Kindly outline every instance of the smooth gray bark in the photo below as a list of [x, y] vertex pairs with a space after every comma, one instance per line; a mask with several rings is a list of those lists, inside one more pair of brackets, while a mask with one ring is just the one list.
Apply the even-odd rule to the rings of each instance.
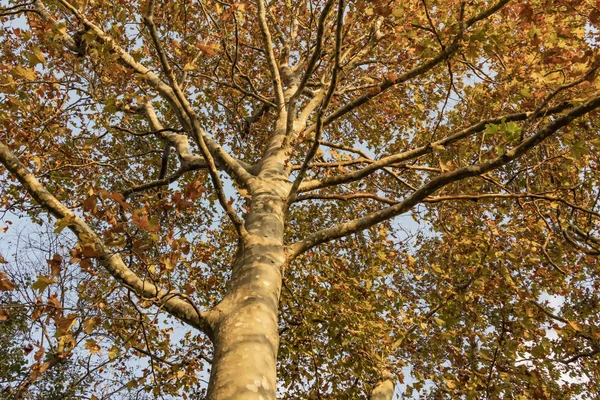
[[370, 400], [392, 400], [394, 394], [395, 386], [394, 382], [390, 373], [386, 373], [382, 378], [375, 386], [370, 396]]
[[214, 327], [214, 354], [207, 399], [214, 400], [234, 399], [247, 400], [274, 400], [276, 396], [276, 366], [279, 341], [278, 328], [278, 306], [282, 282], [281, 269], [286, 260], [283, 240], [285, 199], [289, 190], [289, 182], [280, 176], [271, 177], [267, 176], [260, 176], [252, 189], [251, 211], [246, 215], [245, 224], [247, 235], [240, 242], [227, 295], [215, 310], [219, 313], [218, 321]]

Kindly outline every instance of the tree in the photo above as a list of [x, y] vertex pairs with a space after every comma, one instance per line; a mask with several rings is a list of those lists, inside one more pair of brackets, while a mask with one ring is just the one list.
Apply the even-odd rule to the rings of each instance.
[[[49, 212], [59, 232], [67, 227], [77, 239], [69, 261], [86, 273], [97, 297], [89, 303], [136, 316], [142, 328], [131, 334], [131, 326], [106, 319], [101, 325], [125, 350], [135, 347], [152, 361], [152, 378], [136, 380], [128, 389], [144, 384], [155, 395], [204, 396], [198, 379], [210, 368], [206, 399], [342, 398], [390, 399], [395, 386], [410, 372], [403, 395], [433, 398], [595, 398], [598, 394], [600, 338], [598, 259], [600, 252], [598, 90], [600, 4], [585, 0], [541, 1], [396, 1], [198, 2], [8, 1], [2, 4], [0, 158], [3, 165], [2, 210], [44, 221]], [[179, 322], [190, 327], [178, 346], [168, 332]], [[193, 350], [198, 353], [183, 367], [168, 360]]]

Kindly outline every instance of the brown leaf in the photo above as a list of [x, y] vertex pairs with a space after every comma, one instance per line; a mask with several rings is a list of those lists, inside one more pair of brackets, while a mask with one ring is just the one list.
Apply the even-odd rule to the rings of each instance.
[[0, 272], [0, 291], [10, 291], [15, 290], [16, 286], [15, 284], [11, 282], [6, 273], [2, 272]]
[[82, 246], [81, 254], [85, 257], [88, 258], [96, 258], [100, 256], [102, 254], [100, 250], [96, 249], [96, 245], [93, 243], [88, 243]]
[[35, 345], [39, 347], [38, 351], [36, 351], [34, 355], [34, 359], [37, 361], [41, 360], [45, 353], [45, 350], [43, 346]]
[[47, 304], [59, 311], [62, 309], [62, 305], [58, 298], [58, 295], [56, 294], [52, 294], [54, 295], [49, 296]]
[[185, 189], [184, 192], [184, 196], [185, 198], [193, 201], [202, 196], [202, 195], [207, 189], [203, 187], [202, 183], [200, 179], [196, 179], [188, 184]]
[[61, 271], [62, 258], [59, 254], [55, 254], [51, 259], [46, 260], [49, 265], [50, 265], [51, 269], [51, 275], [54, 276], [59, 276]]
[[594, 25], [598, 25], [600, 22], [600, 12], [598, 9], [594, 8], [589, 15], [589, 19], [592, 24]]
[[23, 347], [24, 354], [27, 355], [33, 351], [33, 346], [30, 342]]
[[214, 43], [201, 43], [197, 45], [200, 51], [201, 51], [209, 57], [213, 56], [217, 53], [218, 49], [218, 44]]
[[83, 208], [84, 211], [91, 212], [95, 211], [96, 207], [97, 199], [97, 195], [93, 195], [84, 200], [82, 204]]
[[75, 314], [71, 314], [67, 316], [62, 318], [57, 318], [55, 319], [56, 329], [57, 336], [62, 336], [68, 333], [74, 325], [76, 323], [77, 317]]
[[98, 191], [103, 197], [111, 199], [118, 203], [123, 209], [127, 210], [131, 208], [131, 205], [126, 202], [124, 196], [120, 193], [116, 192], [110, 193], [107, 191], [103, 189], [102, 189]]
[[157, 232], [159, 229], [158, 222], [156, 218], [149, 219], [146, 209], [137, 209], [132, 214], [132, 219], [135, 225], [142, 230], [149, 232]]

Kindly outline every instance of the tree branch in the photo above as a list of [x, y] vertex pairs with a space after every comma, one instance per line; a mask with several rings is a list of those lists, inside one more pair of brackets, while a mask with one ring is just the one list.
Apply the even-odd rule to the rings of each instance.
[[520, 157], [575, 119], [600, 107], [600, 96], [593, 98], [581, 105], [570, 110], [546, 125], [536, 133], [502, 155], [488, 161], [456, 169], [442, 174], [425, 184], [402, 202], [354, 220], [313, 233], [301, 241], [295, 243], [288, 248], [288, 256], [290, 260], [307, 250], [319, 244], [352, 234], [404, 213], [441, 188], [453, 182], [480, 175], [486, 172], [499, 168]]
[[[386, 78], [376, 89], [369, 92], [342, 106], [332, 113], [323, 121], [323, 125], [326, 126], [353, 110], [357, 108], [383, 93], [390, 88], [396, 86], [422, 74], [430, 70], [453, 55], [460, 47], [460, 41], [464, 34], [464, 29], [468, 28], [477, 22], [488, 17], [506, 5], [511, 0], [500, 0], [493, 6], [463, 23], [463, 21], [459, 21], [459, 32], [450, 44], [436, 56], [430, 60], [392, 79]], [[305, 134], [309, 134], [316, 129], [316, 125], [307, 129]]]
[[269, 67], [271, 74], [273, 87], [275, 94], [276, 103], [279, 108], [283, 107], [285, 103], [283, 87], [279, 70], [273, 49], [273, 45], [271, 36], [266, 17], [266, 13], [264, 0], [258, 0], [258, 13], [260, 28], [263, 38], [264, 46], [264, 50], [266, 54]]
[[[521, 112], [519, 113], [507, 114], [494, 118], [481, 121], [450, 136], [435, 142], [430, 143], [412, 150], [387, 156], [373, 162], [362, 169], [343, 175], [334, 176], [320, 180], [316, 180], [305, 182], [300, 186], [298, 192], [305, 192], [341, 184], [352, 182], [363, 178], [385, 167], [419, 157], [433, 152], [435, 148], [444, 147], [475, 134], [483, 132], [488, 124], [499, 124], [503, 122], [523, 121], [527, 119], [530, 114], [529, 112]], [[570, 103], [563, 103], [563, 104], [546, 109], [545, 112], [540, 114], [540, 117], [551, 115], [561, 112], [570, 107]], [[356, 149], [341, 148], [344, 150], [351, 151], [355, 151]], [[336, 145], [327, 143], [329, 147], [333, 147]]]
[[[325, 22], [330, 12], [334, 2], [334, 0], [328, 0], [324, 6], [318, 21], [317, 30], [316, 44], [307, 66], [306, 71], [292, 96], [290, 97], [289, 102], [286, 127], [286, 140], [282, 146], [287, 147], [293, 127], [296, 114], [297, 101], [303, 92], [316, 67], [321, 55], [325, 26]], [[336, 68], [339, 68], [339, 51], [336, 38], [336, 60], [337, 58]], [[334, 73], [338, 74], [335, 70]]]
[[369, 400], [392, 400], [394, 393], [395, 388], [395, 384], [392, 375], [388, 371], [384, 371], [383, 375], [376, 384], [371, 393]]
[[111, 252], [98, 235], [79, 217], [64, 205], [50, 193], [45, 188], [37, 179], [18, 159], [3, 142], [0, 142], [0, 161], [14, 177], [16, 177], [34, 199], [39, 204], [56, 218], [68, 221], [68, 227], [77, 237], [80, 242], [92, 244], [99, 253], [98, 262], [118, 281], [125, 286], [133, 290], [140, 298], [152, 300], [158, 306], [165, 309], [169, 313], [184, 322], [202, 331], [211, 337], [212, 333], [210, 312], [199, 312], [193, 303], [179, 299], [179, 294], [163, 290], [151, 282], [143, 280], [125, 265], [120, 255]]
[[[210, 166], [209, 154], [224, 166], [225, 171], [240, 184], [245, 185], [253, 178], [248, 172], [203, 130], [196, 115], [183, 95], [176, 81], [172, 87], [165, 83], [149, 69], [134, 60], [132, 56], [123, 49], [116, 41], [88, 19], [66, 0], [57, 0], [62, 5], [102, 42], [108, 45], [124, 65], [136, 73], [153, 88], [169, 103], [179, 119], [182, 125], [192, 132], [196, 141], [201, 148]], [[211, 176], [216, 182], [212, 172]]]
[[[340, 68], [340, 55], [342, 43], [342, 33], [344, 17], [344, 0], [339, 0], [338, 5], [335, 39], [335, 62], [331, 80], [329, 87], [322, 104], [317, 114], [316, 131], [313, 143], [307, 155], [297, 176], [292, 185], [288, 198], [288, 204], [290, 199], [294, 198], [304, 178], [306, 172], [310, 163], [316, 154], [320, 146], [319, 142], [322, 134], [323, 120], [323, 115], [330, 102], [338, 82], [338, 75]], [[306, 82], [308, 79], [305, 75]]]

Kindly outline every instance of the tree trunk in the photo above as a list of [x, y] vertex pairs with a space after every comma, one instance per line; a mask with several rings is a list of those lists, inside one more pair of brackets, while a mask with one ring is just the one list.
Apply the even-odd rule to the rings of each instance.
[[394, 394], [395, 386], [393, 379], [390, 373], [386, 371], [378, 382], [375, 386], [370, 396], [370, 400], [392, 400]]
[[238, 399], [243, 400], [276, 400], [276, 366], [279, 341], [278, 328], [278, 306], [282, 280], [281, 269], [285, 261], [285, 254], [283, 244], [284, 214], [283, 208], [288, 185], [280, 180], [263, 180], [252, 192], [251, 210], [246, 217], [245, 226], [247, 234], [240, 243], [226, 296], [216, 309], [220, 314], [214, 328], [214, 355], [208, 390], [208, 400]]

